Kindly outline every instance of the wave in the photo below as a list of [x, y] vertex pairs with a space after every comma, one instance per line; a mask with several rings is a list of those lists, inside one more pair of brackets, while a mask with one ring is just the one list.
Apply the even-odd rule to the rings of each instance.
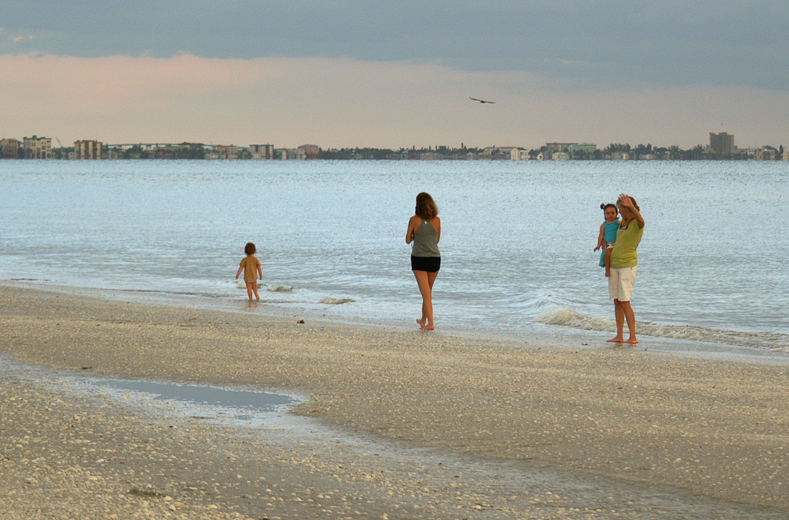
[[288, 293], [293, 291], [293, 287], [289, 286], [279, 285], [267, 285], [266, 288], [267, 291], [272, 292]]
[[[779, 352], [789, 352], [789, 335], [785, 334], [765, 332], [746, 332], [693, 326], [661, 325], [642, 321], [638, 321], [638, 334], [650, 336], [685, 340], [709, 342], [756, 348]], [[615, 332], [615, 321], [611, 318], [598, 318], [584, 315], [567, 308], [555, 308], [543, 312], [535, 318], [535, 321], [549, 325], [564, 326], [586, 330]]]
[[325, 297], [320, 300], [320, 303], [326, 304], [337, 305], [354, 302], [355, 300], [348, 298], [337, 298]]
[[[286, 293], [292, 292], [295, 289], [291, 286], [281, 285], [277, 285], [259, 284], [259, 288], [265, 288], [265, 290], [269, 292]], [[242, 279], [233, 280], [236, 288], [241, 289], [246, 289], [246, 282]]]

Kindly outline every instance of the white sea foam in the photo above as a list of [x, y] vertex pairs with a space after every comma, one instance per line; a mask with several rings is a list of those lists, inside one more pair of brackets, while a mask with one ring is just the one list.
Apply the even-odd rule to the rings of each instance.
[[350, 298], [337, 298], [325, 297], [320, 300], [320, 303], [334, 305], [339, 305], [347, 303], [351, 303], [356, 301]]
[[289, 286], [281, 285], [267, 285], [266, 288], [267, 291], [272, 292], [285, 293], [289, 293], [293, 291], [293, 287]]
[[[259, 284], [259, 288], [264, 289], [269, 292], [288, 293], [292, 292], [294, 288], [292, 286], [282, 285]], [[246, 289], [246, 283], [243, 279], [233, 280], [233, 285], [238, 289]]]
[[[657, 337], [717, 343], [757, 348], [779, 352], [789, 352], [789, 335], [777, 333], [761, 332], [748, 332], [693, 326], [661, 325], [642, 321], [638, 321], [637, 326], [638, 334]], [[567, 308], [555, 308], [543, 312], [535, 318], [536, 322], [558, 326], [563, 326], [585, 330], [604, 331], [615, 332], [615, 321], [611, 318], [600, 318], [587, 316]]]

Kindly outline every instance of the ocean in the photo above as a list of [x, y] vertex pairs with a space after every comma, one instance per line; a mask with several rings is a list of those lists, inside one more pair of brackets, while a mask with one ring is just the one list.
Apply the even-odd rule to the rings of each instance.
[[[430, 192], [440, 208], [442, 267], [434, 288], [435, 319], [438, 330], [492, 334], [565, 334], [606, 338], [613, 329], [613, 308], [595, 247], [603, 214], [599, 206], [625, 192], [637, 199], [646, 222], [633, 301], [641, 344], [654, 340], [712, 343], [789, 354], [789, 254], [789, 163], [779, 162], [291, 161], [18, 161], [0, 161], [0, 282], [35, 286], [96, 289], [134, 297], [147, 295], [241, 310], [320, 314], [328, 319], [413, 328], [422, 302], [410, 268], [405, 232], [417, 192]], [[255, 242], [263, 271], [260, 308], [249, 308], [243, 283], [234, 278], [247, 241]]]

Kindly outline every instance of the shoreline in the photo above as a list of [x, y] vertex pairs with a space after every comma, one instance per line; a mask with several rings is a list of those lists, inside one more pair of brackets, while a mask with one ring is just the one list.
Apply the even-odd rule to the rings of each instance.
[[[162, 307], [179, 307], [216, 312], [237, 313], [286, 320], [304, 320], [348, 327], [414, 332], [413, 320], [407, 319], [384, 321], [377, 319], [326, 313], [319, 310], [282, 305], [286, 302], [269, 301], [251, 302], [245, 298], [217, 300], [200, 294], [180, 293], [171, 293], [149, 290], [119, 290], [32, 283], [27, 280], [0, 281], [0, 287], [4, 287], [129, 304]], [[643, 322], [647, 332], [640, 332], [639, 337], [643, 336], [638, 345], [631, 347], [621, 344], [622, 348], [650, 350], [654, 353], [705, 358], [715, 360], [763, 363], [789, 364], [789, 353], [782, 350], [772, 350], [741, 344], [699, 339], [668, 336], [650, 336], [649, 329], [687, 328], [675, 325], [658, 326], [649, 322]], [[554, 346], [569, 348], [597, 348], [614, 333], [612, 318], [610, 331], [555, 324], [550, 320], [533, 322], [537, 330], [525, 330], [510, 331], [472, 327], [441, 327], [437, 333], [477, 341], [492, 340], [527, 348], [531, 345], [549, 342]], [[738, 331], [727, 331], [731, 335], [751, 333]], [[557, 308], [552, 311], [564, 311], [568, 309]], [[690, 327], [702, 331], [707, 330], [697, 327]], [[719, 332], [716, 328], [709, 332]]]
[[[564, 339], [542, 338], [538, 344], [518, 342], [308, 320], [302, 325], [289, 318], [161, 305], [145, 305], [0, 285], [0, 350], [23, 363], [79, 372], [85, 366], [93, 376], [150, 379], [279, 390], [310, 396], [293, 413], [375, 438], [494, 464], [511, 464], [534, 471], [542, 467], [591, 481], [612, 479], [643, 491], [675, 489], [687, 500], [714, 503], [735, 518], [742, 509], [766, 515], [789, 512], [789, 388], [786, 365], [667, 355], [636, 349], [608, 348], [595, 338], [587, 348], [567, 345]], [[3, 383], [33, 400], [28, 387], [3, 379]], [[548, 518], [544, 510], [523, 508], [523, 517]], [[52, 410], [40, 412], [49, 419], [62, 419]], [[306, 475], [294, 471], [294, 488]], [[22, 417], [24, 408], [3, 411]], [[6, 458], [16, 445], [1, 447]], [[464, 508], [477, 509], [471, 501], [461, 501]], [[137, 432], [130, 419], [124, 428]], [[626, 498], [615, 506], [627, 510]]]

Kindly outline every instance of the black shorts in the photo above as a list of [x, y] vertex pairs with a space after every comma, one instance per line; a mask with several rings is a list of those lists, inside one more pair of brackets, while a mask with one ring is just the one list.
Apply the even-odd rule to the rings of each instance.
[[441, 261], [441, 257], [421, 257], [411, 256], [411, 263], [412, 271], [438, 272], [440, 268]]

